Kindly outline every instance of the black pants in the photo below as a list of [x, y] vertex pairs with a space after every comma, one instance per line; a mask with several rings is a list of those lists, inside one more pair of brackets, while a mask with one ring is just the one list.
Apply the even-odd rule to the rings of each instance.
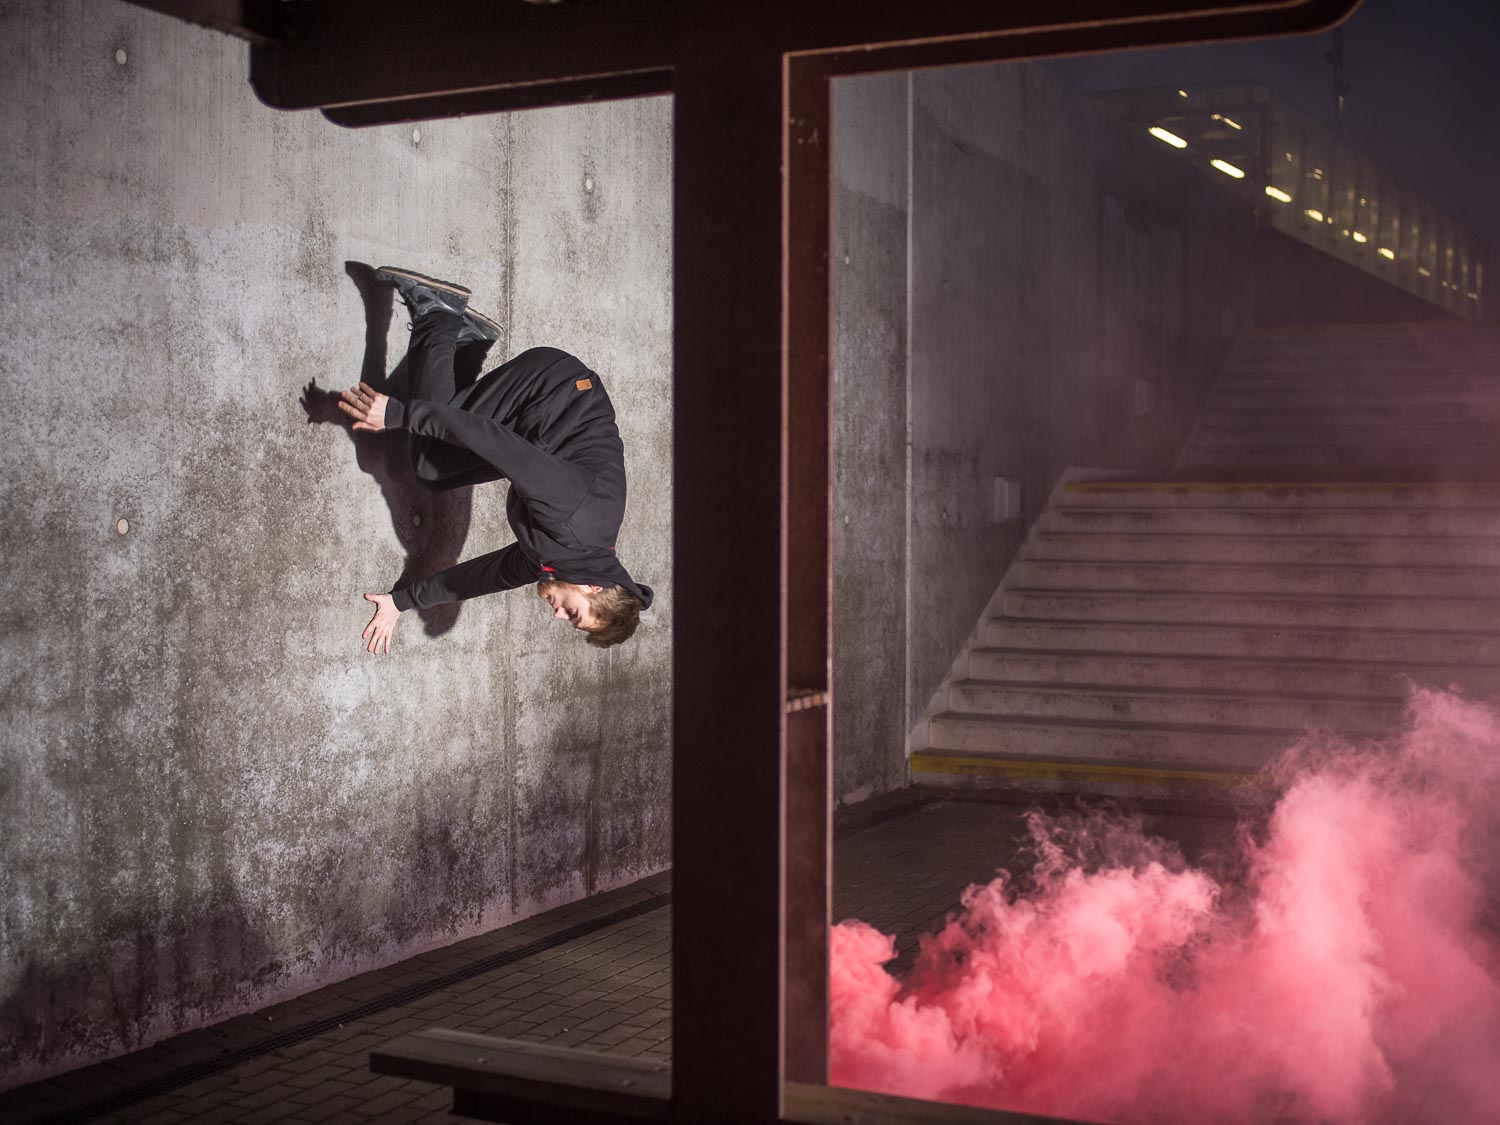
[[443, 437], [410, 433], [409, 449], [412, 466], [418, 480], [435, 489], [450, 489], [507, 478], [533, 500], [545, 501], [554, 491], [560, 497], [570, 496], [599, 474], [620, 476], [623, 495], [623, 453], [613, 407], [598, 375], [574, 356], [553, 347], [532, 347], [469, 384], [455, 375], [456, 338], [463, 321], [457, 314], [435, 309], [414, 320], [407, 359], [410, 397], [459, 411], [471, 422], [484, 419], [487, 425], [459, 424], [463, 420], [450, 415]]
[[[463, 322], [461, 315], [441, 310], [430, 310], [412, 322], [412, 333], [407, 355], [409, 398], [431, 401], [468, 409], [467, 400], [472, 397], [473, 385], [461, 388], [456, 374], [457, 336]], [[501, 474], [490, 464], [471, 450], [436, 438], [409, 433], [408, 450], [413, 470], [418, 480], [431, 488], [445, 490], [502, 479]]]

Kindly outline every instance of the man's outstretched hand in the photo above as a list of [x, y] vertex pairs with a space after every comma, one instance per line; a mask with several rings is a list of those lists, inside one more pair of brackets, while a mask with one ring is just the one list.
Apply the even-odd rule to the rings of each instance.
[[375, 594], [367, 593], [363, 595], [366, 600], [375, 603], [376, 609], [373, 617], [361, 635], [367, 642], [367, 652], [377, 654], [382, 652], [389, 654], [392, 633], [400, 615], [390, 594]]
[[367, 384], [362, 382], [357, 386], [343, 392], [339, 402], [340, 409], [354, 418], [353, 431], [379, 432], [385, 429], [385, 415], [388, 396], [376, 392]]

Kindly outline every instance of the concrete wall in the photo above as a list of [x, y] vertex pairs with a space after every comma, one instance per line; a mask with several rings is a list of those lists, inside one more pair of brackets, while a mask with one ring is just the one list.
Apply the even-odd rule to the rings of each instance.
[[896, 74], [835, 81], [833, 166], [834, 230], [832, 281], [834, 305], [834, 556], [836, 573], [834, 639], [835, 685], [835, 797], [843, 804], [906, 785], [905, 757], [898, 740], [892, 753], [892, 733], [904, 730], [906, 661], [907, 385], [908, 76]]
[[[912, 443], [908, 720], [919, 718], [1061, 474], [1071, 464], [1165, 472], [1173, 465], [1235, 334], [1249, 316], [1252, 218], [1238, 199], [1183, 169], [1107, 115], [1066, 93], [1037, 66], [1001, 65], [918, 72], [913, 77], [910, 425]], [[995, 477], [1019, 482], [1025, 518], [1005, 524], [990, 520]], [[1144, 381], [1149, 409], [1136, 416], [1136, 381]]]
[[[665, 867], [668, 857], [670, 626], [670, 105], [667, 99], [424, 125], [355, 132], [261, 107], [248, 88], [243, 44], [112, 0], [12, 0], [0, 7], [0, 404], [9, 423], [1, 450], [4, 590], [0, 651], [0, 1087], [255, 1007]], [[621, 413], [632, 491], [619, 554], [661, 597], [635, 641], [606, 653], [583, 645], [523, 590], [402, 620], [390, 658], [367, 657], [358, 636], [369, 615], [360, 593], [507, 543], [502, 485], [436, 496], [412, 488], [398, 435], [350, 438], [318, 390], [399, 375], [406, 316], [344, 262], [403, 263], [473, 284], [476, 304], [509, 328], [494, 355], [542, 342], [572, 349], [602, 374]]]
[[[1185, 170], [1091, 105], [1068, 95], [1039, 67], [1003, 64], [840, 81], [835, 111], [837, 469], [836, 772], [845, 799], [902, 784], [906, 736], [951, 665], [1063, 469], [1071, 465], [1169, 471], [1250, 305], [1252, 216], [1233, 196]], [[1025, 519], [1001, 524], [990, 518], [996, 476], [1020, 483]], [[889, 497], [906, 491], [909, 510], [899, 523]], [[1150, 408], [1136, 417], [1136, 381], [1144, 382]], [[892, 679], [894, 645], [903, 645], [904, 677]], [[896, 310], [910, 303], [904, 335]]]

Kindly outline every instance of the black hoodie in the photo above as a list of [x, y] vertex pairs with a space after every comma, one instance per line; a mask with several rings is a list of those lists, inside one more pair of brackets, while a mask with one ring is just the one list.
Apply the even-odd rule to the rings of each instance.
[[502, 549], [456, 565], [392, 593], [399, 611], [469, 598], [550, 578], [586, 585], [621, 586], [650, 607], [652, 587], [635, 582], [614, 554], [615, 540], [624, 515], [626, 492], [623, 450], [614, 411], [598, 376], [572, 355], [553, 348], [533, 348], [482, 377], [458, 406], [422, 400], [388, 402], [384, 424], [469, 450], [511, 482], [506, 513], [517, 542]]

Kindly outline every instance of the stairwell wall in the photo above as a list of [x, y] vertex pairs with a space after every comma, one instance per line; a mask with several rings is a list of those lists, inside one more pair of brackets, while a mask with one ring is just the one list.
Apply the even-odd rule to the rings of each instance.
[[847, 804], [906, 785], [901, 733], [905, 728], [907, 543], [908, 151], [909, 78], [904, 73], [835, 81], [833, 92], [833, 361], [835, 622], [834, 627], [834, 795]]
[[[1061, 473], [1071, 464], [1162, 473], [1170, 469], [1249, 310], [1253, 219], [1242, 202], [1167, 158], [1158, 142], [1135, 133], [1062, 90], [1039, 66], [1011, 65], [919, 72], [913, 76], [911, 238], [911, 590], [908, 726], [917, 722], [965, 642]], [[1024, 508], [1020, 521], [996, 523], [990, 507], [997, 476], [1019, 482]]]
[[[1232, 344], [1250, 318], [1253, 219], [1246, 205], [1097, 108], [1068, 94], [1039, 66], [1010, 64], [923, 71], [904, 76], [843, 80], [835, 106], [836, 451], [836, 764], [840, 793], [862, 795], [894, 786], [904, 770], [907, 735], [926, 710], [1063, 470], [1072, 465], [1169, 472]], [[999, 523], [992, 510], [996, 477], [1020, 484], [1023, 518]], [[901, 716], [894, 716], [890, 648], [896, 619], [904, 630]], [[888, 499], [903, 468], [906, 517], [898, 527]], [[879, 207], [856, 184], [885, 184]], [[904, 336], [892, 318], [904, 295]]]
[[[665, 868], [670, 859], [670, 100], [658, 99], [355, 132], [261, 106], [248, 86], [244, 43], [112, 0], [16, 0], [0, 6], [0, 148], [0, 401], [7, 416], [0, 651], [0, 1088], [143, 1045], [165, 1034], [228, 1017]], [[603, 653], [552, 621], [527, 590], [402, 618], [390, 657], [366, 656], [358, 637], [370, 614], [359, 594], [508, 543], [502, 485], [437, 495], [413, 487], [398, 434], [352, 439], [317, 391], [393, 374], [407, 343], [405, 311], [345, 272], [345, 260], [401, 263], [466, 282], [507, 331], [491, 358], [543, 342], [571, 349], [602, 374], [620, 413], [632, 489], [619, 554], [659, 594], [652, 620], [630, 644]]]

